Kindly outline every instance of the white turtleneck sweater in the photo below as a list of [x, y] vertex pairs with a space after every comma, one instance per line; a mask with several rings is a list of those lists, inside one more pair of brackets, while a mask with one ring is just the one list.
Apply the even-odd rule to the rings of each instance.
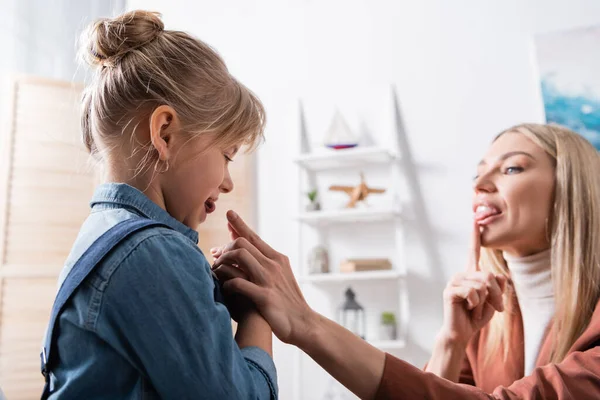
[[504, 252], [504, 257], [507, 263], [516, 292], [523, 320], [525, 357], [525, 376], [529, 375], [534, 369], [543, 340], [545, 332], [555, 312], [554, 293], [551, 276], [550, 249], [536, 254], [524, 257], [514, 257]]

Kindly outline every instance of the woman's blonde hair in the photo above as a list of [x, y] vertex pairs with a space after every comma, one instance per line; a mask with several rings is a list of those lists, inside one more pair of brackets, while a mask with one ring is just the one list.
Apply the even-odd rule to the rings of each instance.
[[[119, 147], [124, 139], [134, 140], [135, 130], [139, 124], [145, 122], [156, 108], [162, 105], [172, 106], [181, 122], [183, 131], [191, 136], [206, 133], [216, 133], [216, 139], [212, 144], [227, 147], [235, 145], [254, 147], [263, 136], [265, 117], [263, 106], [257, 97], [231, 75], [221, 57], [208, 45], [184, 32], [165, 30], [159, 13], [144, 11], [131, 11], [110, 19], [101, 19], [91, 24], [83, 34], [80, 54], [85, 61], [96, 69], [92, 82], [86, 88], [83, 95], [82, 126], [83, 141], [91, 154], [98, 154], [99, 142], [107, 148]], [[150, 157], [156, 157], [149, 143], [142, 144], [149, 150], [143, 160], [148, 161]]]
[[[570, 348], [587, 327], [600, 296], [600, 198], [600, 157], [596, 149], [580, 135], [566, 128], [557, 125], [523, 124], [506, 130], [495, 138], [510, 132], [520, 133], [545, 150], [555, 162], [555, 179], [554, 202], [547, 226], [551, 249], [551, 271], [555, 296], [555, 316], [553, 322], [554, 333], [550, 362], [557, 363], [563, 360]], [[487, 345], [487, 360], [501, 347], [506, 359], [509, 341], [504, 339], [510, 337], [510, 321], [506, 314], [512, 313], [514, 290], [510, 286], [504, 298], [506, 311], [495, 315], [491, 322]], [[483, 248], [480, 261], [482, 270], [509, 276], [509, 272], [501, 251]]]

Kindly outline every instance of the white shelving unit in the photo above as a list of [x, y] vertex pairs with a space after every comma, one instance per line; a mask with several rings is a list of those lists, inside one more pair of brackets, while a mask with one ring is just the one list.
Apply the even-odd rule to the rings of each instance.
[[341, 150], [321, 149], [317, 152], [307, 154], [303, 154], [297, 157], [294, 161], [301, 167], [313, 172], [335, 169], [359, 167], [368, 164], [383, 164], [388, 163], [397, 159], [397, 154], [381, 147], [371, 146], [373, 147], [358, 147], [349, 149]]
[[399, 207], [392, 209], [347, 209], [306, 212], [299, 214], [296, 219], [301, 222], [315, 226], [324, 226], [334, 224], [351, 223], [374, 222], [393, 220], [401, 218], [402, 214]]
[[[356, 171], [357, 175], [363, 169], [375, 166], [388, 169], [389, 176], [387, 189], [392, 199], [391, 206], [377, 208], [337, 209], [325, 209], [321, 211], [304, 211], [305, 202], [301, 202], [299, 211], [295, 218], [299, 227], [299, 249], [300, 261], [299, 282], [304, 291], [309, 285], [312, 289], [328, 293], [339, 293], [340, 287], [346, 285], [357, 289], [362, 285], [381, 284], [388, 288], [392, 285], [396, 290], [390, 292], [388, 309], [396, 310], [398, 335], [397, 340], [390, 341], [366, 338], [370, 344], [384, 351], [391, 352], [401, 351], [406, 345], [406, 335], [409, 319], [408, 294], [406, 288], [406, 275], [407, 267], [404, 257], [404, 227], [406, 220], [410, 219], [409, 212], [402, 207], [402, 194], [399, 184], [402, 174], [400, 141], [397, 136], [401, 134], [398, 130], [392, 139], [396, 146], [383, 147], [379, 146], [361, 147], [342, 150], [319, 149], [299, 155], [294, 161], [299, 166], [300, 184], [298, 194], [303, 198], [308, 189], [302, 182], [314, 187], [321, 173], [325, 172], [329, 174], [339, 171]], [[311, 249], [303, 238], [309, 233], [320, 243], [325, 245], [329, 242], [331, 230], [342, 227], [354, 227], [358, 224], [361, 228], [371, 224], [392, 227], [394, 234], [391, 239], [395, 254], [392, 270], [346, 273], [337, 272], [337, 266], [330, 264], [331, 273], [309, 274], [307, 256]], [[304, 399], [302, 392], [307, 382], [303, 381], [302, 360], [303, 355], [297, 351], [295, 362], [296, 366], [295, 373], [296, 400]], [[301, 124], [301, 133], [306, 139], [305, 125], [302, 119]], [[357, 297], [357, 301], [368, 303], [369, 299], [364, 297]], [[394, 106], [399, 107], [394, 92]], [[360, 235], [363, 229], [358, 229], [355, 235]], [[396, 127], [401, 126], [397, 120]]]
[[334, 273], [312, 274], [307, 275], [300, 278], [300, 283], [323, 284], [340, 284], [361, 281], [365, 282], [370, 281], [385, 281], [401, 279], [405, 278], [407, 276], [404, 272], [393, 270], [387, 271], [375, 271], [346, 273]]

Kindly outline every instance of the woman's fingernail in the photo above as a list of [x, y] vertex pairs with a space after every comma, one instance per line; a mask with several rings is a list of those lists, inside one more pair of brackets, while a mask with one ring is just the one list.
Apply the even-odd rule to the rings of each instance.
[[220, 249], [217, 247], [212, 248], [210, 250], [211, 254], [213, 254], [217, 253]]
[[235, 211], [231, 210], [227, 213], [227, 217], [229, 221], [233, 221], [237, 219], [238, 218], [238, 214]]

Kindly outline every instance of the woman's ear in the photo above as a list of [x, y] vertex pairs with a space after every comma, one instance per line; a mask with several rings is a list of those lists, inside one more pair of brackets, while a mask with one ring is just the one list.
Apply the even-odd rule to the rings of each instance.
[[172, 150], [171, 142], [172, 136], [180, 127], [180, 124], [175, 111], [172, 107], [165, 105], [161, 105], [154, 110], [150, 117], [150, 139], [153, 146], [158, 152], [160, 161], [168, 161], [171, 156]]

